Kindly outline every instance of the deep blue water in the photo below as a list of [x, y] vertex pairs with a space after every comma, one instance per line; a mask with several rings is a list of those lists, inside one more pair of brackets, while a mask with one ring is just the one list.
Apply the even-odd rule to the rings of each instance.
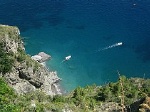
[[[73, 89], [78, 86], [85, 86], [94, 83], [98, 85], [104, 84], [110, 81], [116, 81], [118, 77], [117, 70], [122, 74], [128, 77], [143, 77], [150, 78], [150, 0], [14, 0], [16, 1], [8, 0], [0, 0], [0, 23], [5, 24], [18, 26], [20, 28], [22, 37], [23, 37], [25, 42], [26, 52], [31, 55], [37, 54], [38, 52], [43, 51], [51, 55], [52, 59], [47, 62], [47, 67], [48, 66], [50, 70], [57, 70], [59, 77], [63, 79], [61, 83], [64, 88], [68, 91]], [[111, 48], [106, 50], [98, 51], [99, 50], [114, 44], [122, 41], [123, 45]], [[67, 55], [72, 55], [72, 59], [67, 62], [61, 63], [65, 56], [69, 56]]]

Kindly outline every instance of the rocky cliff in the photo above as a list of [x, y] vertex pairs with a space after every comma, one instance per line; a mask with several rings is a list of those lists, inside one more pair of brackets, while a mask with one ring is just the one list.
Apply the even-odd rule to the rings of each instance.
[[44, 92], [49, 95], [61, 94], [60, 93], [60, 91], [55, 87], [57, 86], [60, 79], [58, 77], [56, 72], [50, 71], [52, 72], [49, 71], [43, 66], [36, 61], [32, 59], [31, 58], [30, 56], [25, 53], [25, 49], [23, 43], [22, 39], [21, 41], [20, 33], [19, 29], [17, 27], [4, 25], [0, 25], [0, 52], [1, 50], [0, 57], [0, 67], [1, 77], [4, 77], [8, 84], [15, 89], [16, 92], [20, 94], [25, 93], [32, 92], [30, 91], [40, 90]]

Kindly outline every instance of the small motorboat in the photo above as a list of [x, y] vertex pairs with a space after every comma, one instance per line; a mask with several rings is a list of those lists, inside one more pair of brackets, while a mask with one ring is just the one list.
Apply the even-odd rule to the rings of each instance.
[[67, 56], [66, 56], [64, 60], [61, 62], [63, 62], [67, 61], [71, 59], [71, 55]]

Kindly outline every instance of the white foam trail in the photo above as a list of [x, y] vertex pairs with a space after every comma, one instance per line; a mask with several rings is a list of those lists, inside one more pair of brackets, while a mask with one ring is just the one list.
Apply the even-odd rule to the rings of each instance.
[[62, 63], [71, 59], [71, 55], [67, 56], [65, 58], [61, 63]]
[[120, 46], [124, 43], [120, 42], [115, 44], [114, 44], [110, 46], [106, 47], [102, 49], [99, 49], [97, 52], [109, 49], [119, 46]]

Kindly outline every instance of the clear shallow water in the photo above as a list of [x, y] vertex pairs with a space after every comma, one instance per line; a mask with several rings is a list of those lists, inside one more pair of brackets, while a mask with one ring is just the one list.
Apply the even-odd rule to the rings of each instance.
[[[15, 2], [2, 0], [0, 10], [0, 17], [1, 15], [0, 23], [5, 24], [14, 25], [18, 26], [21, 30], [21, 35], [25, 38], [26, 48], [27, 53], [32, 55], [36, 54], [41, 51], [44, 51], [52, 56], [52, 60], [48, 61], [47, 64], [50, 70], [57, 70], [59, 77], [63, 79], [62, 84], [64, 88], [68, 91], [73, 89], [78, 86], [83, 86], [95, 83], [98, 85], [103, 84], [107, 82], [117, 80], [117, 70], [128, 77], [143, 77], [144, 75], [149, 78], [150, 76], [150, 17], [150, 1], [146, 0], [145, 1], [135, 0], [132, 1], [128, 0], [121, 1], [119, 0], [107, 0], [95, 1], [79, 0], [66, 1], [68, 0], [60, 1], [54, 1], [48, 0], [44, 1], [40, 0], [33, 0], [31, 1], [27, 0], [15, 1]], [[123, 42], [123, 45], [106, 50], [97, 52], [97, 50], [105, 48], [118, 42]], [[72, 55], [72, 59], [67, 62], [63, 63], [60, 62], [68, 55]]]

